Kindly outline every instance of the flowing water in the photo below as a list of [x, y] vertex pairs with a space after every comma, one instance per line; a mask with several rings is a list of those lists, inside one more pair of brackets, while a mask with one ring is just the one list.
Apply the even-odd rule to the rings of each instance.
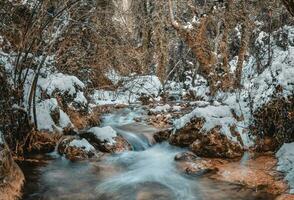
[[23, 200], [54, 200], [58, 199], [73, 200], [151, 200], [194, 200], [198, 199], [203, 200], [258, 199], [270, 199], [270, 197], [258, 194], [253, 191], [240, 186], [212, 180], [207, 177], [197, 177], [189, 176], [183, 173], [177, 168], [174, 159], [175, 154], [186, 150], [171, 146], [167, 143], [155, 144], [150, 136], [155, 129], [140, 123], [135, 123], [134, 119], [145, 115], [143, 110], [139, 108], [133, 108], [131, 109], [124, 109], [104, 116], [103, 121], [103, 126], [109, 125], [116, 129], [133, 147], [133, 151], [129, 151], [104, 157], [100, 160], [95, 162], [71, 162], [62, 157], [52, 154], [40, 157], [36, 156], [32, 158], [40, 162], [24, 162], [20, 164], [25, 174], [27, 180], [24, 192]]

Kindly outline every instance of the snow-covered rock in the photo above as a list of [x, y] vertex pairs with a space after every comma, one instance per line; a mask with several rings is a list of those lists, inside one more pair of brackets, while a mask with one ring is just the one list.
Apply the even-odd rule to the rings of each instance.
[[96, 150], [86, 139], [82, 139], [76, 136], [64, 136], [58, 144], [57, 149], [59, 154], [62, 155], [63, 155], [68, 159], [72, 161], [79, 160], [83, 160], [87, 159], [92, 158], [95, 156], [97, 151]]
[[98, 139], [102, 142], [106, 142], [110, 144], [114, 144], [115, 142], [114, 138], [117, 137], [116, 131], [110, 126], [106, 126], [101, 128], [99, 127], [94, 127], [89, 129], [88, 131], [89, 133], [93, 133], [97, 139]]
[[[36, 112], [37, 120], [38, 130], [42, 130], [53, 131], [56, 129], [59, 130], [57, 129], [65, 128], [72, 125], [70, 119], [67, 114], [63, 111], [61, 109], [58, 104], [57, 100], [54, 98], [53, 98], [42, 101], [36, 105]], [[57, 112], [59, 120], [59, 122], [54, 122], [52, 114], [53, 112]]]
[[72, 96], [73, 96], [78, 92], [78, 88], [81, 89], [83, 89], [85, 87], [84, 83], [80, 81], [77, 77], [63, 74], [61, 73], [53, 73], [44, 78], [42, 77], [38, 80], [38, 84], [44, 92], [45, 91], [50, 97], [54, 92], [58, 92], [67, 93]]
[[132, 148], [131, 147], [125, 139], [119, 135], [117, 133], [113, 128], [109, 126], [104, 126], [106, 127], [94, 127], [82, 132], [79, 134], [81, 138], [85, 138], [92, 145], [98, 150], [102, 152], [113, 153], [121, 152], [126, 150], [130, 150]]
[[108, 126], [100, 128], [101, 127], [95, 127], [91, 128], [86, 132], [92, 133], [94, 134], [96, 138], [100, 140], [102, 142], [106, 142], [110, 144], [114, 144], [115, 142], [114, 138], [117, 137], [117, 133], [116, 132], [112, 127]]
[[75, 139], [71, 141], [68, 146], [75, 147], [83, 149], [88, 152], [91, 151], [95, 151], [95, 148], [85, 139], [77, 140], [79, 139]]
[[[288, 36], [288, 45], [286, 49], [279, 46], [276, 38], [279, 34], [279, 30], [273, 33], [272, 44], [272, 60], [269, 66], [267, 65], [268, 61], [268, 53], [258, 60], [253, 55], [249, 55], [248, 58], [244, 64], [242, 74], [242, 89], [234, 92], [225, 92], [219, 91], [214, 97], [210, 97], [210, 100], [214, 100], [213, 104], [208, 103], [207, 101], [199, 102], [191, 102], [191, 105], [196, 107], [192, 112], [174, 121], [174, 125], [176, 129], [182, 128], [194, 118], [204, 118], [205, 122], [202, 128], [202, 132], [206, 132], [217, 126], [221, 127], [221, 133], [225, 135], [231, 140], [236, 141], [236, 137], [231, 134], [230, 127], [234, 126], [236, 130], [240, 135], [245, 146], [253, 146], [253, 137], [249, 137], [248, 132], [250, 125], [252, 125], [253, 118], [252, 113], [256, 112], [257, 110], [276, 97], [288, 97], [294, 94], [294, 47], [292, 42], [294, 39], [294, 27], [287, 26], [281, 31], [286, 31]], [[261, 52], [268, 52], [268, 44], [263, 41], [268, 41], [268, 34], [261, 31], [255, 43], [256, 48]], [[237, 61], [235, 57], [230, 63], [231, 71], [234, 72], [236, 68]], [[193, 80], [188, 78], [186, 84], [192, 87], [191, 80]], [[258, 62], [265, 68], [262, 69], [258, 69]], [[201, 81], [201, 76], [195, 79]], [[204, 81], [200, 86], [206, 86]]]
[[85, 106], [88, 102], [88, 101], [85, 96], [84, 93], [84, 92], [79, 91], [79, 93], [78, 91], [74, 100], [74, 102]]
[[278, 164], [277, 170], [282, 172], [285, 173], [285, 181], [286, 179], [290, 187], [290, 193], [293, 194], [294, 194], [294, 143], [285, 143], [279, 150], [276, 154], [276, 156], [278, 159]]
[[231, 139], [233, 139], [233, 137], [230, 131], [230, 127], [236, 124], [238, 122], [234, 118], [232, 114], [231, 109], [229, 106], [220, 106], [208, 105], [210, 106], [202, 107], [198, 107], [191, 112], [178, 119], [175, 120], [174, 123], [175, 128], [178, 129], [182, 128], [189, 122], [194, 118], [203, 118], [205, 121], [204, 126], [203, 124], [202, 130], [204, 133], [209, 131], [218, 126], [222, 127], [221, 128], [220, 131], [225, 135]]

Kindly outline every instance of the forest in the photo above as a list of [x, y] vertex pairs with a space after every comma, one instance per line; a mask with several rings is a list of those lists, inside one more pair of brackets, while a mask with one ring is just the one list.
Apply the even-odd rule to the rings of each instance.
[[61, 0], [0, 0], [0, 200], [294, 200], [294, 0]]

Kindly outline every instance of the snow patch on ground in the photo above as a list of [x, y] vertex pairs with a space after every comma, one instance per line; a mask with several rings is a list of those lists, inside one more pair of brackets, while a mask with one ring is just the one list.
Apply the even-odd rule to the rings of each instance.
[[177, 112], [181, 110], [183, 108], [180, 106], [176, 106], [176, 105], [172, 107], [172, 110]]
[[111, 144], [111, 145], [115, 143], [115, 142], [114, 138], [117, 137], [117, 134], [115, 130], [110, 126], [106, 126], [101, 128], [99, 127], [94, 127], [89, 129], [88, 132], [93, 133], [97, 138], [98, 139], [103, 142], [105, 141], [110, 144]]
[[285, 173], [285, 180], [287, 180], [290, 187], [290, 193], [293, 194], [294, 194], [294, 143], [285, 143], [276, 154], [276, 156], [278, 159], [278, 165], [277, 170], [282, 172]]
[[168, 112], [171, 108], [171, 106], [167, 104], [159, 106], [158, 106], [152, 109], [149, 110], [153, 113], [157, 113]]
[[79, 139], [75, 139], [68, 144], [70, 145], [68, 146], [81, 148], [88, 152], [91, 151], [95, 151], [95, 148], [85, 139], [77, 140]]
[[165, 85], [165, 90], [166, 92], [167, 90], [170, 95], [178, 95], [182, 97], [183, 97], [192, 92], [194, 96], [200, 99], [207, 101], [209, 100], [209, 96], [210, 90], [206, 79], [198, 74], [193, 78], [192, 72], [189, 71], [185, 73], [186, 79], [184, 83], [172, 81], [168, 81]]
[[[126, 104], [138, 102], [139, 98], [143, 95], [145, 95], [156, 98], [159, 93], [162, 87], [161, 83], [158, 78], [157, 76], [149, 75], [145, 75], [147, 76], [125, 77], [121, 77], [122, 86], [119, 87], [116, 91], [102, 90], [95, 90], [92, 96], [92, 100], [95, 104], [99, 105], [118, 104]], [[112, 81], [117, 82], [118, 82], [118, 75], [114, 75], [117, 77]]]
[[128, 104], [129, 102], [129, 97], [126, 93], [122, 93], [117, 91], [97, 90], [96, 89], [91, 97], [94, 104], [99, 105], [104, 105], [121, 104]]

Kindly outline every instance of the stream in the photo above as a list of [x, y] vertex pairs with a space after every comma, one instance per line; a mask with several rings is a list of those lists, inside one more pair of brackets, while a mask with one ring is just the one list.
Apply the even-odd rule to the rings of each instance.
[[99, 161], [93, 161], [71, 162], [56, 153], [52, 153], [47, 155], [35, 155], [31, 159], [37, 162], [27, 161], [19, 163], [26, 177], [23, 200], [54, 200], [58, 199], [65, 200], [154, 200], [228, 200], [272, 199], [266, 195], [257, 193], [253, 190], [247, 189], [239, 185], [213, 180], [205, 176], [190, 176], [180, 171], [176, 166], [174, 158], [177, 153], [185, 151], [185, 149], [171, 146], [167, 143], [155, 144], [152, 140], [152, 134], [155, 129], [143, 123], [135, 122], [134, 118], [143, 117], [147, 114], [139, 107], [125, 108], [103, 116], [102, 126], [110, 125], [131, 144], [133, 151], [129, 151], [102, 157]]

